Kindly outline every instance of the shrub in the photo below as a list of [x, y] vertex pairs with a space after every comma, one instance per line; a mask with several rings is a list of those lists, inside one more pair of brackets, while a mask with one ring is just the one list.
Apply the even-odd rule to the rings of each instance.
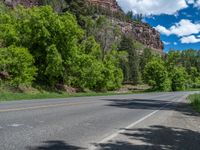
[[187, 98], [189, 99], [192, 106], [199, 112], [200, 112], [200, 94], [195, 94], [191, 95]]
[[149, 85], [153, 87], [154, 91], [155, 90], [165, 91], [170, 89], [170, 81], [168, 77], [168, 73], [163, 61], [161, 58], [156, 58], [152, 59], [149, 63], [146, 64], [144, 72], [145, 80]]
[[11, 46], [7, 48], [0, 48], [0, 71], [3, 71], [8, 73], [9, 77], [9, 79], [8, 79], [11, 84], [15, 86], [26, 85], [24, 86], [29, 86], [31, 85], [33, 80], [34, 80], [34, 76], [36, 73], [36, 69], [33, 64], [34, 62], [32, 55], [29, 52], [26, 48], [17, 47], [13, 46]]
[[188, 75], [184, 67], [175, 67], [172, 72], [171, 74], [171, 78], [172, 84], [171, 84], [173, 92], [174, 91], [176, 91], [185, 90], [186, 86], [187, 80]]

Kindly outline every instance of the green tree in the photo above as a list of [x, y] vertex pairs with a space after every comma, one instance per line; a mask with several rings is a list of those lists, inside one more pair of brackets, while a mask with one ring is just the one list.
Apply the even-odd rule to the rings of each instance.
[[187, 87], [186, 86], [188, 75], [184, 67], [175, 67], [172, 73], [171, 78], [172, 83], [171, 87], [172, 85], [172, 90], [174, 91], [178, 91], [183, 90]]
[[44, 73], [47, 77], [48, 80], [50, 80], [50, 84], [53, 86], [57, 83], [61, 82], [58, 80], [62, 79], [63, 75], [63, 70], [64, 68], [62, 62], [63, 62], [62, 58], [55, 45], [51, 45], [51, 46], [47, 48], [46, 62], [47, 64], [46, 69]]
[[181, 66], [180, 61], [180, 52], [178, 51], [169, 51], [169, 52], [165, 61], [166, 63], [166, 65], [168, 72], [172, 72], [175, 66]]
[[[37, 81], [42, 82], [46, 81], [46, 82], [51, 85], [55, 82], [56, 77], [56, 82], [60, 81], [63, 83], [68, 83], [69, 76], [71, 75], [70, 73], [72, 66], [76, 64], [75, 56], [79, 54], [79, 40], [81, 40], [83, 36], [84, 32], [78, 25], [76, 20], [73, 15], [67, 13], [60, 15], [53, 10], [49, 5], [45, 7], [35, 7], [27, 9], [20, 7], [14, 10], [17, 23], [16, 22], [15, 30], [18, 34], [19, 39], [15, 43], [19, 46], [27, 47], [31, 53], [34, 57], [35, 61], [35, 65], [38, 69]], [[49, 59], [55, 59], [52, 61], [57, 61], [56, 63], [52, 63]], [[55, 70], [59, 70], [56, 76]], [[49, 68], [53, 69], [51, 74]], [[53, 54], [54, 53], [56, 57], [52, 58]], [[61, 68], [61, 61], [63, 66]], [[55, 45], [52, 48], [51, 45]]]
[[35, 78], [34, 77], [36, 74], [36, 69], [33, 64], [34, 62], [34, 60], [32, 56], [26, 48], [12, 46], [5, 48], [0, 48], [0, 71], [8, 72], [9, 78], [8, 80], [11, 85], [18, 86], [30, 86]]
[[144, 79], [144, 70], [146, 65], [152, 58], [153, 57], [152, 50], [148, 48], [145, 48], [140, 56], [140, 69], [143, 81]]
[[117, 27], [112, 24], [105, 16], [100, 16], [97, 20], [92, 33], [90, 34], [94, 35], [95, 38], [98, 43], [100, 44], [102, 52], [102, 60], [104, 60], [107, 54], [108, 53], [114, 48], [112, 47], [118, 46], [120, 42], [120, 36], [121, 36], [119, 31]]
[[168, 73], [163, 60], [161, 58], [157, 57], [153, 58], [150, 62], [149, 61], [145, 67], [144, 74], [145, 80], [151, 87], [152, 85], [153, 90], [165, 91], [170, 89], [170, 81], [168, 77]]
[[[61, 14], [57, 13], [49, 6], [26, 8], [20, 6], [15, 9], [12, 9], [8, 12], [0, 13], [0, 46], [5, 48], [3, 49], [10, 49], [10, 45], [16, 45], [16, 50], [21, 49], [20, 47], [24, 47], [29, 52], [30, 56], [25, 56], [34, 66], [29, 68], [37, 67], [37, 73], [35, 77], [35, 82], [41, 84], [50, 85], [54, 87], [56, 83], [65, 84], [69, 86], [84, 88], [88, 88], [94, 90], [111, 90], [120, 87], [123, 79], [123, 75], [119, 65], [119, 62], [125, 58], [125, 54], [122, 52], [117, 52], [116, 50], [118, 38], [116, 37], [118, 34], [118, 30], [109, 23], [104, 25], [105, 20], [100, 17], [95, 24], [94, 29], [98, 29], [98, 31], [109, 31], [105, 33], [107, 34], [101, 33], [94, 38], [93, 34], [85, 34], [85, 32], [79, 25], [75, 17], [69, 13], [65, 13]], [[25, 84], [32, 83], [35, 71], [32, 69], [34, 73], [25, 77], [26, 73], [24, 70], [24, 75], [19, 73], [15, 77], [11, 71], [3, 69], [1, 70], [6, 71], [12, 75], [14, 83], [18, 84], [27, 83]], [[99, 44], [94, 39], [101, 36]], [[17, 62], [14, 60], [9, 59], [10, 63]], [[13, 69], [20, 67], [20, 63], [14, 67]], [[34, 58], [34, 62], [29, 58]], [[95, 30], [94, 33], [95, 36], [97, 30]], [[107, 36], [111, 36], [110, 40]]]
[[128, 64], [122, 64], [123, 70], [124, 73], [126, 78], [124, 78], [128, 81], [131, 81], [133, 84], [137, 84], [141, 82], [140, 66], [140, 62], [139, 57], [137, 50], [137, 46], [135, 42], [134, 42], [132, 38], [124, 36], [122, 39], [119, 50], [127, 51], [128, 55]]

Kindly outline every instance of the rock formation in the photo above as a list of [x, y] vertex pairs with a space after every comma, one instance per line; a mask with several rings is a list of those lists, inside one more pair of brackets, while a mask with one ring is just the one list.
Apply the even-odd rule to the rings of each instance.
[[[138, 41], [143, 44], [147, 47], [152, 49], [158, 53], [162, 54], [164, 46], [163, 43], [160, 38], [160, 33], [153, 28], [147, 24], [145, 23], [127, 22], [120, 21], [116, 19], [114, 19], [114, 24], [120, 26], [121, 30], [124, 34], [132, 34], [133, 37]], [[122, 11], [116, 0], [88, 0], [91, 4], [100, 6], [108, 9], [115, 12], [120, 11]]]
[[21, 4], [27, 7], [30, 7], [39, 5], [40, 1], [41, 0], [4, 0], [5, 4], [9, 5], [8, 6], [14, 7], [18, 4]]
[[114, 12], [121, 11], [121, 9], [118, 4], [116, 0], [88, 0], [90, 4], [95, 5], [97, 5], [102, 7], [107, 8], [112, 11]]
[[153, 28], [148, 25], [149, 24], [143, 23], [133, 23], [133, 34], [134, 36], [137, 40], [145, 45], [150, 48], [158, 49], [162, 50], [164, 48], [163, 43], [160, 39], [160, 33]]

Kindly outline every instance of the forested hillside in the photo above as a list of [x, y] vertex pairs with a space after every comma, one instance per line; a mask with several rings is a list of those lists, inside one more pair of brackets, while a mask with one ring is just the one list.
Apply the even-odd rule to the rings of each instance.
[[[20, 2], [26, 6], [26, 7], [9, 4], [10, 8], [2, 3], [0, 5], [0, 78], [1, 90], [13, 88], [20, 89], [28, 87], [33, 87], [38, 89], [45, 88], [56, 90], [66, 90], [65, 86], [78, 89], [78, 91], [85, 91], [89, 90], [96, 91], [106, 91], [119, 89], [123, 83], [127, 83], [135, 85], [142, 84], [147, 84], [151, 86], [153, 90], [168, 91], [182, 90], [192, 87], [199, 87], [200, 83], [200, 51], [190, 50], [182, 51], [172, 51], [166, 56], [162, 51], [163, 46], [160, 40], [156, 41], [152, 38], [158, 38], [158, 32], [148, 26], [142, 23], [140, 15], [126, 14], [120, 10], [118, 11], [111, 11], [105, 7], [89, 4], [83, 0], [63, 1], [33, 1], [29, 3], [25, 0]], [[141, 37], [147, 38], [143, 41]], [[151, 37], [152, 34], [156, 36]]]

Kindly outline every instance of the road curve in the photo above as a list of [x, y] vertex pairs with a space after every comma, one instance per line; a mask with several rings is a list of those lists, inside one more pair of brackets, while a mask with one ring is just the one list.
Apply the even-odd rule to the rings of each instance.
[[186, 95], [190, 94], [190, 92], [176, 92], [172, 93], [156, 93], [140, 94], [126, 95], [108, 96], [90, 97], [72, 98], [60, 99], [38, 100], [4, 102], [0, 103], [0, 150], [66, 150], [89, 149], [93, 145], [105, 139], [112, 140], [112, 135], [116, 135], [118, 131], [135, 124], [140, 125], [146, 119], [151, 116], [156, 118], [157, 113], [166, 110], [174, 109], [169, 105], [178, 105]]

